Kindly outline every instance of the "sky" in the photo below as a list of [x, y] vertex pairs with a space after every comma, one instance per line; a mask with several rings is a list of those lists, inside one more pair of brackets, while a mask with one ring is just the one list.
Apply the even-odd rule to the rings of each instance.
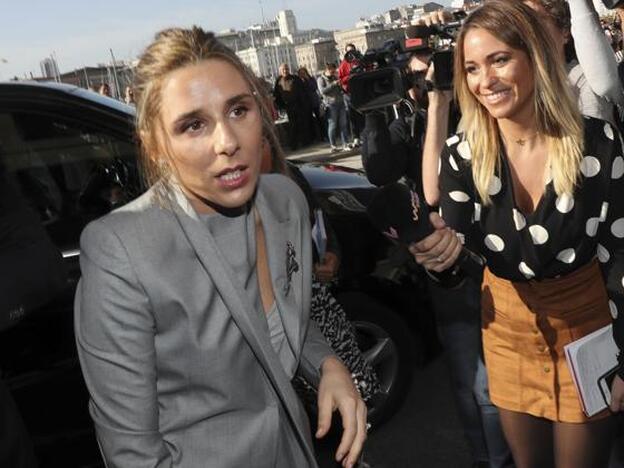
[[[353, 26], [358, 19], [386, 11], [398, 5], [415, 2], [396, 0], [162, 0], [0, 0], [0, 80], [41, 74], [39, 62], [46, 57], [55, 56], [61, 73], [85, 66], [110, 62], [112, 50], [117, 60], [131, 60], [137, 57], [157, 32], [165, 27], [199, 25], [208, 30], [219, 31], [230, 28], [243, 29], [248, 25], [262, 21], [262, 9], [266, 19], [273, 19], [281, 9], [294, 10], [299, 28], [345, 29]], [[441, 5], [450, 5], [451, 0], [437, 0]]]

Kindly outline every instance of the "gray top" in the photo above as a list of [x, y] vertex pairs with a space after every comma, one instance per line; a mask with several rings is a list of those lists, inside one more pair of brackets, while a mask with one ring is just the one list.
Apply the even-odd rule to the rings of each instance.
[[595, 94], [584, 74], [581, 66], [575, 59], [567, 64], [568, 80], [576, 96], [579, 108], [583, 115], [605, 120], [615, 126], [614, 104], [610, 102], [605, 98]]
[[[230, 264], [240, 286], [255, 307], [251, 312], [265, 317], [259, 286], [256, 267], [257, 254], [254, 210], [249, 210], [235, 216], [227, 216], [219, 214], [203, 214], [199, 216], [208, 228], [225, 259]], [[267, 329], [261, 330], [270, 337], [271, 344], [277, 355], [288, 377], [293, 378], [297, 368], [297, 360], [287, 340], [281, 314], [275, 301], [266, 316]]]
[[327, 105], [331, 105], [342, 102], [343, 97], [343, 93], [340, 82], [336, 76], [328, 76], [324, 73], [317, 78], [317, 85], [324, 103]]
[[281, 362], [287, 375], [292, 378], [295, 374], [296, 368], [296, 359], [292, 350], [287, 341], [282, 318], [275, 302], [267, 315], [267, 319], [271, 343]]
[[617, 105], [620, 109], [624, 107], [624, 90], [619, 78], [617, 62], [612, 48], [605, 35], [597, 13], [591, 0], [568, 0], [571, 20], [571, 32], [574, 39], [574, 46], [577, 58], [590, 89], [598, 96], [613, 104]]

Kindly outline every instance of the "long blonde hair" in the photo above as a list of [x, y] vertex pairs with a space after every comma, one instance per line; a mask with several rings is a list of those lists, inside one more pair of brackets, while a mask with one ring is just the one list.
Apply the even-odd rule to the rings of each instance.
[[271, 112], [268, 104], [270, 100], [266, 88], [248, 67], [243, 64], [234, 52], [221, 43], [211, 32], [207, 32], [196, 26], [189, 29], [173, 28], [163, 30], [156, 34], [154, 41], [149, 45], [141, 56], [136, 69], [133, 86], [136, 103], [136, 126], [141, 149], [140, 158], [142, 176], [148, 187], [160, 180], [167, 182], [172, 168], [159, 153], [168, 151], [167, 144], [163, 146], [157, 135], [164, 133], [160, 116], [162, 86], [168, 74], [178, 69], [210, 59], [217, 59], [231, 64], [242, 76], [249, 86], [261, 113], [263, 134], [265, 142], [272, 150], [282, 157], [282, 150], [275, 129]]
[[538, 17], [532, 9], [518, 0], [490, 0], [469, 15], [458, 36], [454, 62], [454, 84], [456, 96], [462, 111], [462, 126], [472, 154], [472, 173], [476, 188], [484, 204], [490, 204], [491, 200], [488, 191], [496, 169], [500, 169], [501, 142], [497, 122], [469, 90], [464, 63], [464, 44], [467, 33], [475, 29], [483, 29], [511, 48], [524, 52], [530, 61], [534, 84], [533, 104], [535, 111], [537, 131], [546, 138], [550, 166], [556, 194], [572, 193], [579, 177], [583, 146], [583, 122], [565, 72], [563, 61], [558, 55]]

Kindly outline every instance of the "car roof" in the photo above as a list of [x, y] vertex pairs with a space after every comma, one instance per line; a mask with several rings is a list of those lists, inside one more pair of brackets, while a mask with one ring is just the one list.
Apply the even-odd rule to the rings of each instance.
[[97, 105], [106, 107], [131, 116], [135, 115], [135, 108], [118, 100], [105, 96], [99, 94], [93, 91], [81, 88], [70, 84], [51, 82], [23, 81], [5, 81], [0, 83], [0, 94], [8, 94], [16, 92], [20, 92], [31, 94], [63, 94], [67, 96], [75, 96]]

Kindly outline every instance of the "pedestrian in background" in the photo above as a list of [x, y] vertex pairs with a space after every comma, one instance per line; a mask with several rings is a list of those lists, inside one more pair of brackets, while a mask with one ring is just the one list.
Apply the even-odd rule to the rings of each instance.
[[324, 119], [321, 113], [321, 100], [317, 83], [317, 80], [311, 76], [306, 67], [301, 67], [298, 71], [298, 75], [304, 85], [308, 99], [308, 103], [310, 107], [312, 117], [309, 122], [311, 135], [315, 135], [316, 140], [321, 140], [325, 138], [325, 130]]
[[[321, 94], [325, 109], [325, 113], [327, 120], [327, 128], [328, 136], [332, 154], [341, 150], [347, 150], [350, 140], [350, 133], [342, 87], [339, 80], [335, 63], [326, 63], [325, 70], [317, 79], [318, 88]], [[342, 144], [341, 148], [337, 146], [337, 135], [338, 131], [340, 134]]]
[[361, 54], [357, 49], [354, 44], [347, 44], [345, 47], [345, 55], [338, 68], [338, 77], [343, 90], [347, 114], [351, 125], [351, 133], [353, 136], [353, 146], [357, 147], [360, 143], [360, 135], [364, 127], [364, 118], [351, 104], [350, 91], [349, 82], [354, 69], [361, 66], [360, 58]]
[[131, 86], [126, 86], [124, 93], [124, 101], [126, 104], [134, 106], [135, 104], [134, 96], [134, 92]]
[[100, 86], [98, 91], [99, 93], [100, 94], [104, 96], [111, 97], [111, 93], [110, 86], [107, 84], [109, 83], [102, 83]]
[[280, 75], [276, 80], [274, 87], [274, 95], [276, 106], [281, 110], [286, 112], [288, 119], [288, 140], [290, 149], [295, 151], [298, 147], [309, 145], [311, 138], [309, 124], [311, 111], [306, 90], [303, 83], [298, 76], [291, 74], [288, 64], [282, 63], [279, 68]]

